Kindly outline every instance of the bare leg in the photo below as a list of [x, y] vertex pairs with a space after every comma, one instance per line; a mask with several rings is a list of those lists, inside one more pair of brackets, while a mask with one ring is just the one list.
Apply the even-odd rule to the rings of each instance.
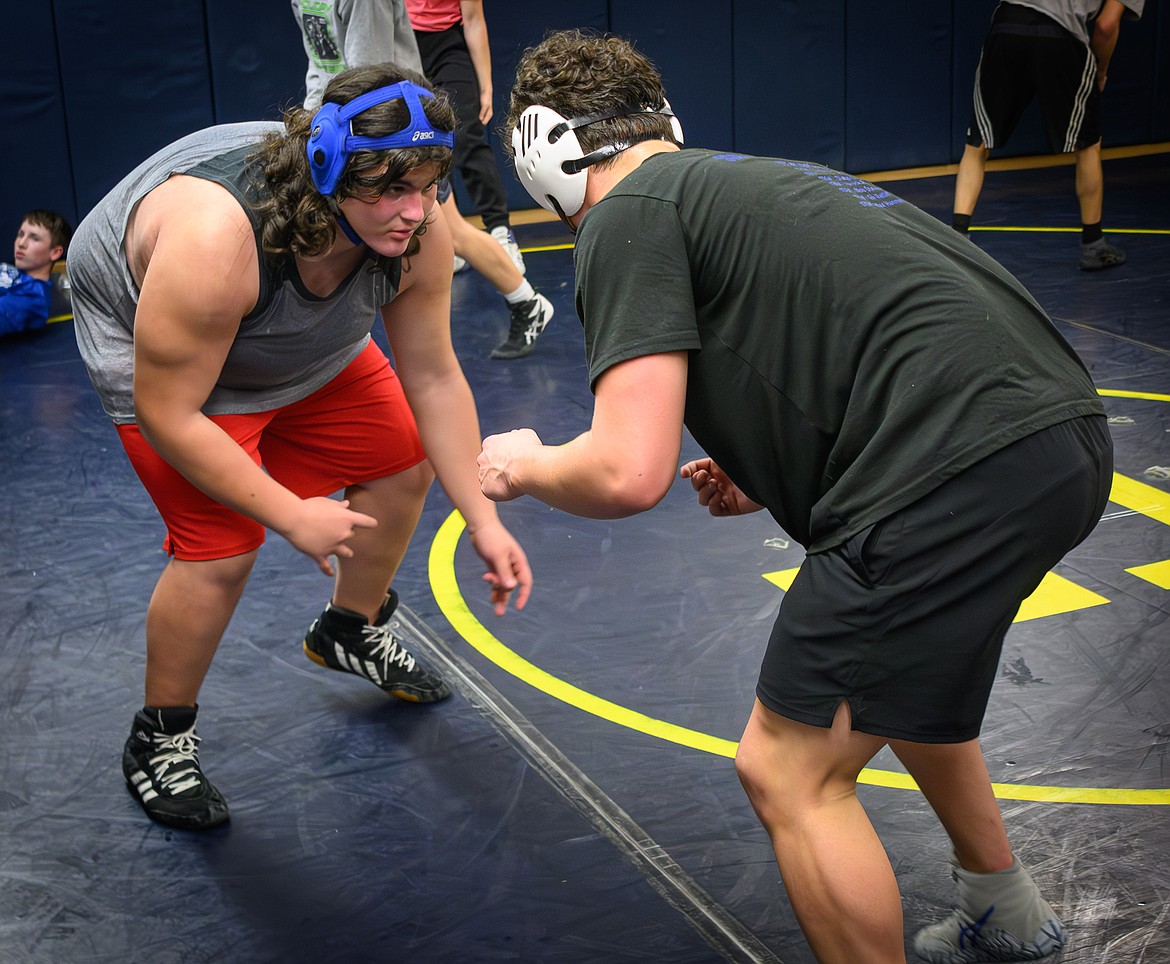
[[[420, 517], [434, 474], [429, 462], [425, 462], [397, 474], [347, 488], [346, 493], [352, 510], [369, 514], [378, 520], [378, 526], [370, 529], [358, 529], [348, 543], [355, 554], [349, 559], [338, 559], [333, 601], [335, 605], [364, 615], [371, 623], [377, 614], [385, 593], [406, 552]], [[499, 244], [489, 237], [489, 242], [499, 248]]]
[[455, 254], [463, 258], [477, 271], [482, 274], [503, 296], [514, 292], [525, 280], [501, 244], [488, 234], [467, 222], [459, 212], [453, 195], [442, 203], [442, 210], [451, 231]]
[[1082, 224], [1097, 224], [1102, 220], [1103, 204], [1103, 177], [1101, 157], [1101, 141], [1076, 152], [1076, 173], [1075, 182], [1081, 220]]
[[194, 706], [201, 686], [219, 643], [243, 592], [258, 553], [254, 551], [224, 559], [201, 561], [171, 560], [160, 576], [149, 604], [146, 622], [147, 654], [145, 701], [148, 706]]
[[1012, 865], [1013, 856], [979, 743], [975, 741], [956, 744], [927, 744], [891, 741], [891, 748], [914, 778], [951, 839], [957, 859], [964, 869], [978, 873], [990, 873], [1006, 869]]
[[967, 144], [960, 160], [956, 180], [953, 213], [971, 216], [975, 209], [983, 184], [985, 168], [990, 149], [984, 146], [977, 147]]
[[848, 705], [840, 706], [831, 729], [800, 724], [775, 714], [757, 701], [743, 736], [736, 759], [737, 771], [755, 810], [771, 839], [780, 871], [798, 922], [821, 964], [837, 962], [886, 964], [905, 961], [901, 901], [894, 875], [882, 844], [856, 794], [856, 776], [885, 743], [883, 739], [851, 730]]

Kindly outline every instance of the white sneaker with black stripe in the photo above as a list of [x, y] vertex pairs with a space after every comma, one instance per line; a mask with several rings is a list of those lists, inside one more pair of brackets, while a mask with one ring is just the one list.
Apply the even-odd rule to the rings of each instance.
[[511, 307], [511, 319], [508, 337], [491, 352], [491, 359], [514, 359], [523, 357], [531, 353], [538, 337], [546, 327], [554, 312], [552, 304], [542, 295], [538, 293], [531, 299]]

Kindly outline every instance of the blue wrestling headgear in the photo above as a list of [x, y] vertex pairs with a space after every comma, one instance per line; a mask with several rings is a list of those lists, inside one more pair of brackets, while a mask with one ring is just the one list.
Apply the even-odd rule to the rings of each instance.
[[586, 168], [630, 148], [642, 140], [659, 139], [661, 135], [653, 134], [604, 146], [585, 155], [574, 129], [616, 117], [645, 113], [657, 113], [669, 117], [674, 141], [681, 147], [683, 143], [682, 126], [665, 99], [662, 108], [636, 110], [625, 107], [568, 120], [551, 108], [533, 104], [524, 111], [512, 133], [513, 152], [516, 172], [521, 183], [537, 203], [564, 219], [578, 213], [584, 202], [587, 180]]
[[[322, 105], [313, 118], [307, 150], [312, 180], [319, 193], [330, 198], [337, 188], [349, 159], [355, 152], [438, 146], [454, 148], [454, 133], [447, 131], [435, 130], [427, 118], [420, 99], [434, 96], [429, 90], [407, 81], [370, 91], [343, 105], [330, 102]], [[380, 137], [357, 136], [352, 129], [352, 119], [367, 109], [397, 99], [405, 100], [411, 121], [405, 129]]]

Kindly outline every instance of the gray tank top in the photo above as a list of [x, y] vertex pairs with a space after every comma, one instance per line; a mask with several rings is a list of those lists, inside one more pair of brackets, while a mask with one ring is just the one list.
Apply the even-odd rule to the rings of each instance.
[[[117, 423], [133, 422], [133, 332], [138, 293], [123, 250], [127, 222], [136, 204], [150, 191], [177, 172], [206, 178], [229, 189], [248, 213], [259, 243], [258, 223], [247, 200], [264, 187], [250, 177], [244, 160], [267, 132], [283, 130], [280, 123], [250, 122], [209, 128], [184, 137], [153, 155], [122, 180], [81, 222], [70, 245], [69, 262], [76, 335], [82, 358], [107, 414]], [[260, 255], [260, 295], [256, 308], [243, 320], [214, 389], [201, 410], [208, 415], [250, 413], [278, 408], [299, 400], [326, 384], [365, 348], [380, 307], [396, 297], [400, 275], [400, 261], [394, 259], [389, 273], [378, 269], [371, 254], [327, 299], [308, 293], [291, 263], [282, 273], [272, 270]]]

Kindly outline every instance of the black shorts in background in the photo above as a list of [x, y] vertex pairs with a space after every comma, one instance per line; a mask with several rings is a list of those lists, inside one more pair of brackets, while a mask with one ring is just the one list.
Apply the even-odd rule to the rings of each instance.
[[1050, 151], [1067, 154], [1100, 141], [1100, 98], [1095, 57], [1084, 42], [1041, 12], [1005, 2], [998, 7], [984, 44], [974, 86], [972, 115], [966, 139], [971, 146], [1004, 147], [1032, 99], [1038, 99]]

